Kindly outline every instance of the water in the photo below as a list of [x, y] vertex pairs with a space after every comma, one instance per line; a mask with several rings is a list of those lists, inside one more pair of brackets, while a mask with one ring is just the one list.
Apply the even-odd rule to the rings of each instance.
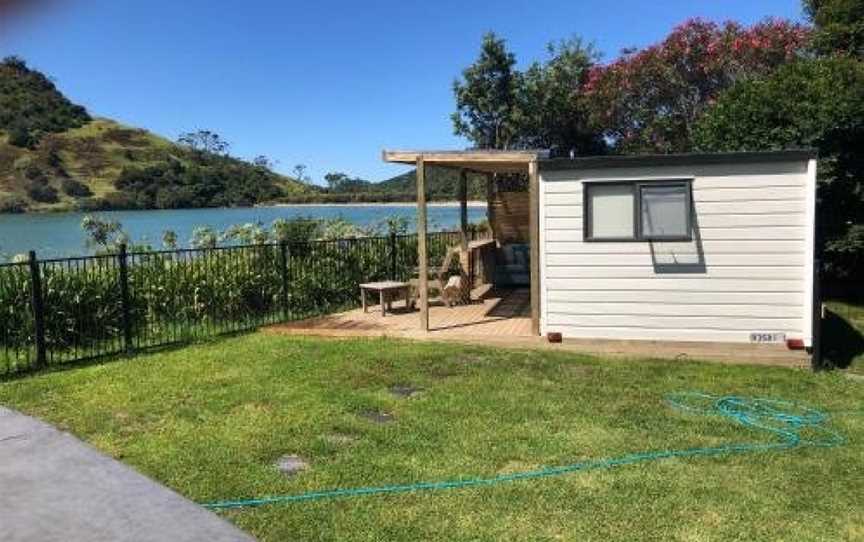
[[[416, 206], [412, 204], [396, 205], [302, 205], [242, 208], [130, 211], [117, 211], [89, 213], [100, 218], [119, 221], [134, 242], [150, 244], [158, 248], [161, 244], [162, 233], [166, 230], [174, 230], [182, 247], [188, 245], [192, 232], [198, 226], [208, 226], [221, 232], [231, 225], [259, 222], [268, 225], [278, 218], [289, 219], [299, 217], [328, 218], [342, 218], [360, 226], [373, 225], [390, 216], [403, 216], [411, 220], [411, 229], [416, 219]], [[80, 225], [85, 213], [0, 215], [0, 262], [13, 255], [35, 250], [40, 258], [76, 256], [89, 254]], [[459, 221], [459, 206], [429, 206], [428, 211], [429, 231], [457, 228]], [[470, 222], [478, 222], [486, 217], [486, 206], [470, 206], [468, 212]]]

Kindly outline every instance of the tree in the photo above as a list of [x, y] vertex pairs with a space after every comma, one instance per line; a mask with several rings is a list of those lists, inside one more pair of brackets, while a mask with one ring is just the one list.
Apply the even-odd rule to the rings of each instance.
[[227, 142], [218, 134], [209, 130], [197, 130], [197, 131], [181, 133], [176, 142], [188, 148], [196, 154], [224, 156], [228, 154], [231, 145]]
[[272, 170], [275, 166], [276, 162], [272, 160], [264, 154], [255, 156], [252, 160], [252, 164], [258, 167], [268, 170]]
[[493, 33], [488, 33], [483, 38], [480, 55], [474, 63], [463, 71], [462, 78], [454, 81], [453, 88], [456, 99], [457, 111], [451, 115], [455, 134], [466, 137], [476, 148], [489, 149], [507, 149], [512, 147], [517, 137], [520, 118], [519, 103], [520, 73], [514, 68], [516, 61], [514, 55], [507, 50], [505, 41], [499, 38]]
[[116, 252], [121, 244], [127, 244], [129, 237], [124, 231], [121, 223], [115, 220], [107, 220], [89, 215], [87, 215], [82, 218], [81, 227], [84, 231], [87, 238], [86, 242], [88, 247], [97, 247], [99, 252], [105, 253]]
[[517, 138], [521, 147], [550, 149], [554, 154], [565, 155], [572, 151], [581, 155], [600, 154], [605, 149], [605, 145], [597, 130], [593, 130], [588, 124], [588, 114], [582, 94], [582, 87], [590, 70], [600, 56], [592, 46], [585, 46], [579, 38], [568, 40], [547, 46], [549, 57], [546, 62], [535, 62], [522, 74], [520, 93], [520, 120]]
[[175, 231], [171, 230], [165, 230], [162, 235], [162, 243], [165, 248], [171, 250], [176, 250], [178, 247], [178, 237]]
[[214, 231], [210, 226], [199, 226], [194, 229], [190, 241], [191, 248], [200, 249], [211, 249], [218, 246], [219, 237], [216, 231]]
[[286, 243], [301, 243], [320, 238], [321, 228], [320, 220], [307, 217], [297, 217], [289, 220], [281, 218], [273, 221], [271, 228], [273, 237], [277, 242]]
[[[864, 251], [864, 237], [855, 225], [864, 224], [864, 63], [848, 58], [832, 58], [804, 60], [784, 66], [770, 77], [740, 83], [722, 95], [701, 120], [695, 130], [695, 142], [698, 149], [708, 151], [764, 150], [797, 147], [816, 147], [819, 152], [819, 230], [828, 270], [834, 276], [864, 276], [863, 258], [853, 259], [847, 256], [855, 250]], [[858, 269], [848, 268], [849, 261], [857, 261]]]
[[864, 0], [804, 0], [804, 10], [815, 27], [813, 42], [814, 49], [818, 52], [824, 54], [840, 54], [864, 57]]
[[771, 19], [747, 28], [731, 21], [721, 25], [695, 18], [676, 27], [668, 37], [660, 43], [639, 51], [628, 51], [613, 63], [593, 68], [585, 85], [586, 103], [590, 107], [592, 122], [619, 153], [657, 152], [662, 153], [688, 151], [691, 147], [691, 131], [697, 119], [721, 93], [738, 82], [769, 74], [778, 67], [797, 58], [808, 42], [809, 32], [805, 26], [784, 21]]
[[324, 179], [328, 186], [329, 190], [334, 191], [338, 191], [349, 179], [348, 175], [344, 173], [338, 172], [330, 172], [325, 175]]
[[305, 184], [309, 184], [311, 181], [311, 179], [307, 173], [307, 166], [303, 164], [296, 164], [292, 170], [292, 177], [299, 182]]

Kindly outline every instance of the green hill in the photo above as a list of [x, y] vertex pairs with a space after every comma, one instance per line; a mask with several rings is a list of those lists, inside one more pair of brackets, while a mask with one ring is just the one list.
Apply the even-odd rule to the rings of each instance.
[[[416, 197], [416, 171], [412, 170], [380, 182], [372, 182], [356, 178], [351, 178], [343, 174], [335, 174], [341, 176], [335, 184], [316, 196], [331, 201], [414, 201]], [[455, 201], [458, 196], [459, 173], [455, 170], [442, 168], [429, 168], [427, 174], [428, 198], [432, 201]], [[486, 200], [485, 176], [477, 175], [469, 175], [468, 198], [472, 200]]]
[[[0, 61], [0, 212], [214, 207], [219, 206], [247, 206], [268, 202], [382, 202], [415, 200], [415, 172], [411, 171], [377, 183], [338, 174], [338, 181], [326, 189], [272, 172], [266, 163], [254, 164], [229, 156], [226, 144], [215, 134], [203, 131], [191, 134], [192, 140], [179, 144], [142, 129], [126, 126], [106, 118], [92, 118], [84, 108], [68, 100], [45, 75], [28, 67], [25, 62], [14, 56]], [[453, 200], [457, 197], [458, 173], [451, 170], [431, 169], [428, 181], [430, 200]], [[485, 186], [482, 177], [471, 176], [469, 183], [469, 199], [485, 199]]]
[[271, 171], [264, 166], [252, 164], [226, 155], [180, 145], [141, 129], [127, 127], [108, 119], [92, 119], [84, 108], [69, 101], [46, 76], [29, 68], [18, 58], [8, 58], [0, 63], [0, 212], [124, 208], [161, 208], [247, 205], [316, 193], [317, 189]]

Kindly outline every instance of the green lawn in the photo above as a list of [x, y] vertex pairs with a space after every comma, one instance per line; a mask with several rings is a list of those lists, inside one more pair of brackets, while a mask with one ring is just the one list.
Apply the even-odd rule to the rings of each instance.
[[[835, 373], [689, 362], [605, 360], [555, 352], [529, 352], [382, 340], [312, 340], [258, 333], [132, 359], [0, 383], [0, 402], [49, 420], [195, 500], [206, 501], [348, 487], [493, 475], [634, 452], [767, 439], [721, 418], [695, 416], [672, 410], [664, 402], [664, 394], [681, 390], [787, 398], [836, 412], [831, 425], [850, 440], [840, 448], [800, 448], [789, 452], [671, 460], [472, 489], [340, 499], [226, 512], [224, 516], [263, 540], [704, 540], [864, 540], [864, 414], [864, 384]], [[278, 473], [271, 463], [284, 454], [300, 454], [312, 464], [311, 470], [289, 479]], [[423, 388], [418, 395], [401, 399], [389, 391], [394, 384]], [[393, 414], [393, 422], [380, 425], [360, 415], [368, 411]]]
[[826, 302], [828, 311], [823, 324], [823, 349], [825, 357], [839, 367], [854, 373], [864, 374], [864, 305], [849, 302], [837, 301]]

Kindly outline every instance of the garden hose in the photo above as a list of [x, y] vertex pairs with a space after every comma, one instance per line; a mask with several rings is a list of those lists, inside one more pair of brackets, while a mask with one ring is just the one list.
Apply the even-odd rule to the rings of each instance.
[[[827, 413], [791, 401], [733, 396], [718, 396], [695, 392], [681, 392], [666, 396], [666, 400], [673, 409], [693, 414], [725, 417], [748, 429], [762, 432], [775, 438], [775, 442], [761, 443], [736, 443], [719, 446], [641, 452], [610, 458], [584, 461], [567, 465], [482, 478], [472, 478], [443, 481], [336, 489], [295, 494], [213, 502], [202, 505], [211, 509], [229, 509], [357, 496], [451, 489], [493, 485], [506, 482], [544, 478], [582, 471], [605, 469], [664, 459], [713, 456], [771, 451], [783, 451], [805, 446], [820, 447], [834, 447], [847, 443], [844, 437], [825, 425], [828, 418]], [[806, 437], [802, 433], [805, 429], [808, 433]]]

